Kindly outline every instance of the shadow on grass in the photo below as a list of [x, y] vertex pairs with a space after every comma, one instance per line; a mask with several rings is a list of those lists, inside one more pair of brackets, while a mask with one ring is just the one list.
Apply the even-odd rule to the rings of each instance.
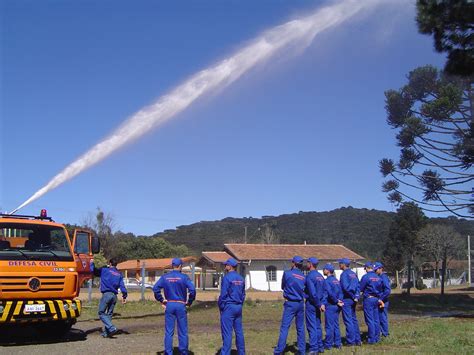
[[[238, 353], [236, 349], [232, 349], [230, 353], [230, 355], [238, 355]], [[213, 355], [220, 355], [221, 353], [221, 349], [220, 349]]]
[[288, 343], [285, 348], [283, 353], [286, 354], [297, 354], [299, 353], [298, 348], [296, 343], [289, 345]]
[[[153, 313], [138, 315], [131, 315], [123, 316], [119, 313], [115, 313], [113, 314], [113, 318], [114, 320], [123, 319], [141, 319], [153, 317], [164, 317], [164, 313]], [[79, 319], [78, 322], [83, 322], [100, 321], [100, 317], [93, 317], [95, 318], [91, 318]]]
[[443, 315], [455, 317], [457, 316], [471, 318], [474, 314], [474, 298], [466, 294], [447, 294], [441, 297], [441, 295], [425, 294], [413, 294], [409, 296], [405, 294], [390, 295], [390, 301], [389, 312], [396, 314], [403, 314], [425, 316], [443, 316]]
[[[173, 355], [180, 355], [181, 353], [178, 348], [179, 347], [174, 347], [173, 350]], [[159, 355], [164, 355], [165, 353], [164, 351], [160, 351], [155, 354]], [[187, 354], [192, 355], [196, 354], [192, 351], [188, 351]]]
[[[101, 327], [94, 327], [96, 328], [92, 328], [85, 331], [85, 334], [88, 335], [93, 333], [97, 333], [101, 334], [103, 332], [103, 328]], [[107, 337], [110, 339], [115, 339], [115, 335], [118, 335], [123, 334], [127, 335], [131, 334], [130, 332], [124, 329], [118, 329], [116, 333], [112, 336]]]
[[[152, 317], [164, 317], [164, 313], [160, 308], [160, 311], [153, 312], [142, 314], [137, 314], [123, 315], [120, 313], [113, 313], [113, 319], [142, 319]], [[188, 310], [188, 312], [199, 310], [204, 310], [218, 307], [217, 306], [217, 301], [196, 301]], [[84, 317], [78, 319], [78, 323], [79, 322], [99, 321], [99, 316], [94, 316], [88, 318]], [[140, 304], [138, 300], [137, 302], [129, 302], [135, 306]], [[158, 308], [159, 304], [160, 303], [156, 303]]]

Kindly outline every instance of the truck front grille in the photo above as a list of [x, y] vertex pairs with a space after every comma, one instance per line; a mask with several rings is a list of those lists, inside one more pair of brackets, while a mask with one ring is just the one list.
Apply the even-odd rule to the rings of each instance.
[[[64, 289], [65, 280], [65, 276], [40, 276], [33, 275], [29, 276], [0, 276], [0, 292], [6, 296], [9, 294], [13, 294], [19, 292], [34, 292], [40, 294], [47, 292], [56, 291], [62, 292]], [[30, 287], [37, 283], [36, 282], [30, 282], [34, 277], [40, 281], [39, 287], [37, 289]]]

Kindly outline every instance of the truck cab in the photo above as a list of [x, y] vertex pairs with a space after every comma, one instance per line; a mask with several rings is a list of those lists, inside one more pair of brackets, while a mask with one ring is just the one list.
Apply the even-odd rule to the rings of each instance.
[[100, 248], [97, 237], [87, 230], [75, 230], [71, 239], [64, 225], [55, 222], [46, 215], [46, 211], [42, 210], [40, 216], [9, 215], [0, 214], [0, 324], [41, 322], [56, 326], [57, 330], [66, 331], [75, 323], [81, 311], [81, 304], [77, 297], [82, 283], [92, 277], [91, 262], [94, 253], [98, 253]]

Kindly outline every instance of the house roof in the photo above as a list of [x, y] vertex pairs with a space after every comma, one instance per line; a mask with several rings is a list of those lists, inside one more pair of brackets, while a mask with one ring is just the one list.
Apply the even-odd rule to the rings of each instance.
[[222, 263], [231, 257], [227, 252], [223, 251], [208, 251], [206, 252], [202, 252], [202, 256], [206, 259], [212, 263]]
[[291, 260], [293, 256], [298, 255], [304, 258], [315, 257], [321, 260], [336, 260], [340, 258], [347, 258], [351, 260], [361, 260], [365, 258], [354, 252], [342, 245], [332, 244], [309, 244], [305, 245], [299, 244], [224, 244], [224, 247], [227, 252], [240, 261], [245, 260]]
[[[137, 270], [141, 269], [143, 263], [145, 263], [145, 269], [150, 270], [154, 270], [152, 269], [159, 270], [169, 269], [173, 266], [171, 265], [173, 258], [165, 258], [161, 259], [138, 259], [128, 260], [117, 265], [117, 270]], [[197, 260], [198, 258], [191, 256], [181, 258], [184, 264], [188, 264]]]

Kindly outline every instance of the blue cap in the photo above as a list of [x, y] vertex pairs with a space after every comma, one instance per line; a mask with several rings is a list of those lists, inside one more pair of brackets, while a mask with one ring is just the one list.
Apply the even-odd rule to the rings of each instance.
[[299, 264], [303, 262], [305, 260], [300, 256], [295, 256], [292, 258], [292, 262], [297, 263], [295, 264]]
[[234, 258], [230, 258], [222, 264], [227, 265], [229, 265], [233, 267], [235, 267], [239, 264], [238, 263]]
[[314, 257], [311, 257], [307, 259], [308, 262], [314, 265], [317, 265], [319, 263], [319, 259], [318, 259]]
[[175, 258], [173, 259], [172, 260], [172, 266], [179, 266], [183, 264], [182, 259], [180, 258]]
[[364, 265], [365, 268], [373, 268], [373, 266], [374, 266], [372, 262], [366, 262]]
[[341, 264], [347, 265], [345, 266], [350, 266], [350, 260], [347, 258], [342, 258], [337, 261]]
[[374, 265], [374, 270], [378, 270], [377, 269], [383, 268], [383, 264], [380, 262], [375, 262]]
[[332, 264], [328, 263], [324, 265], [323, 269], [325, 269], [331, 272], [334, 272], [334, 266]]

